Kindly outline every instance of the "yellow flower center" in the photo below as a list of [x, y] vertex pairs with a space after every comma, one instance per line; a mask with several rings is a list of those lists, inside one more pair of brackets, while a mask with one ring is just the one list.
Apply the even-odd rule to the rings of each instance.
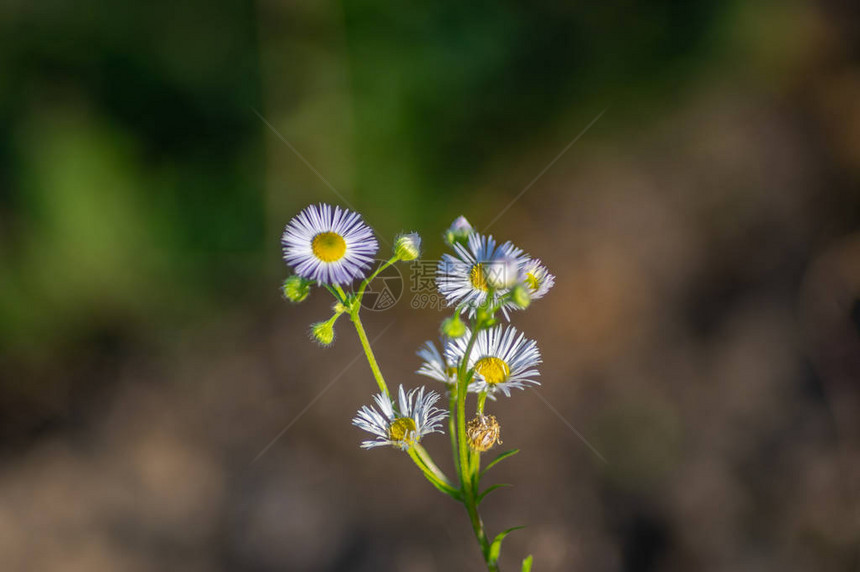
[[510, 373], [510, 368], [504, 361], [499, 358], [493, 356], [489, 356], [479, 359], [476, 363], [474, 368], [476, 373], [480, 374], [488, 384], [497, 384], [505, 381]]
[[414, 444], [416, 436], [417, 437], [415, 421], [409, 417], [401, 417], [394, 420], [390, 425], [388, 429], [389, 439], [399, 442], [405, 442], [410, 445]]
[[529, 272], [526, 276], [525, 281], [529, 288], [533, 291], [537, 291], [540, 286], [539, 280], [533, 273]]
[[312, 250], [314, 255], [320, 260], [324, 262], [333, 262], [342, 258], [346, 251], [346, 244], [344, 239], [339, 234], [332, 232], [322, 232], [313, 237], [312, 244]]
[[480, 263], [476, 263], [472, 268], [470, 272], [470, 280], [473, 287], [482, 291], [487, 291], [488, 287], [482, 262]]
[[453, 378], [457, 376], [458, 371], [457, 367], [451, 366], [446, 369], [446, 373], [449, 378]]

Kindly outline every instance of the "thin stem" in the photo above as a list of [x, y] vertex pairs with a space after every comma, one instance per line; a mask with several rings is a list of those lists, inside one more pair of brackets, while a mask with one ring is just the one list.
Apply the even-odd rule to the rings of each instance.
[[424, 457], [421, 452], [426, 456], [426, 451], [416, 449], [421, 445], [417, 445], [409, 448], [408, 453], [410, 457], [428, 480], [437, 488], [441, 491], [458, 500], [462, 499], [461, 491], [454, 487], [428, 456]]
[[351, 318], [357, 332], [368, 362], [378, 385], [380, 389], [386, 396], [390, 398], [390, 393], [378, 365], [359, 316], [358, 305], [350, 314]]
[[478, 329], [477, 325], [471, 336], [459, 367], [457, 391], [458, 398], [457, 407], [457, 423], [460, 479], [464, 497], [463, 501], [469, 515], [473, 530], [479, 543], [484, 558], [490, 571], [498, 569], [489, 560], [489, 544], [484, 530], [483, 523], [478, 512], [475, 491], [469, 466], [469, 451], [465, 428], [466, 422], [465, 403], [468, 384], [467, 368], [470, 355], [476, 341]]
[[332, 286], [326, 284], [322, 285], [333, 295], [338, 302], [345, 304], [346, 298], [345, 294], [344, 294], [342, 289], [338, 286], [336, 291]]
[[448, 486], [454, 488], [453, 484], [439, 467], [435, 463], [429, 453], [419, 444], [415, 444], [413, 448], [418, 456], [427, 468], [431, 472]]
[[[449, 417], [448, 421], [450, 438], [455, 470], [459, 480], [460, 477], [458, 445], [456, 426], [457, 389], [455, 386], [449, 388]], [[462, 481], [460, 485], [462, 488]]]
[[348, 298], [347, 294], [344, 292], [343, 288], [339, 285], [335, 285], [334, 287], [341, 297], [341, 300], [344, 304]]
[[361, 283], [358, 291], [356, 297], [357, 303], [360, 304], [365, 291], [370, 282], [382, 271], [386, 268], [390, 266], [399, 260], [399, 257], [395, 255], [390, 259], [381, 265], [369, 276]]
[[477, 411], [477, 415], [483, 415], [484, 411], [485, 403], [488, 395], [486, 391], [485, 391], [478, 394]]

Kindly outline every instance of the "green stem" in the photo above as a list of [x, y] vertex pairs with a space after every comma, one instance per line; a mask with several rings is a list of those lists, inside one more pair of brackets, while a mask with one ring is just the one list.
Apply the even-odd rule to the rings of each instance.
[[[449, 434], [451, 442], [455, 472], [459, 478], [460, 473], [459, 466], [458, 443], [456, 425], [457, 389], [456, 385], [449, 388], [449, 416], [448, 420], [449, 428]], [[462, 488], [462, 481], [460, 485]]]
[[324, 286], [333, 296], [336, 300], [342, 304], [345, 304], [346, 300], [346, 297], [342, 289], [338, 285], [337, 290], [328, 284], [324, 284]]
[[357, 332], [368, 362], [377, 383], [381, 391], [390, 399], [390, 393], [380, 370], [360, 319], [358, 310], [359, 306], [357, 304], [355, 308], [350, 314], [351, 318]]
[[419, 458], [424, 464], [428, 470], [432, 472], [435, 476], [445, 483], [449, 487], [454, 488], [453, 484], [439, 467], [435, 463], [429, 453], [419, 444], [415, 444], [413, 448]]
[[395, 255], [390, 259], [381, 265], [369, 276], [361, 283], [356, 296], [356, 302], [359, 306], [366, 289], [369, 284], [379, 273], [399, 260], [399, 257]]
[[459, 471], [462, 490], [464, 497], [463, 502], [466, 508], [476, 537], [478, 541], [484, 558], [490, 571], [498, 570], [496, 566], [489, 561], [489, 545], [481, 518], [478, 511], [472, 473], [470, 469], [468, 443], [465, 428], [466, 422], [465, 403], [469, 377], [467, 377], [467, 368], [470, 355], [475, 343], [479, 329], [477, 324], [468, 343], [458, 371], [457, 399], [457, 424], [459, 459]]
[[462, 499], [461, 491], [454, 487], [443, 473], [438, 468], [423, 448], [419, 445], [415, 445], [408, 449], [409, 456], [424, 475], [436, 488], [458, 500]]

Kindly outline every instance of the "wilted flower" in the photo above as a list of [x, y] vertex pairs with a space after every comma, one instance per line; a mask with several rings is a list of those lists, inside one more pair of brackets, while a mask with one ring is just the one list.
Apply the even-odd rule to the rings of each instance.
[[479, 452], [484, 452], [490, 449], [496, 444], [501, 444], [500, 435], [500, 426], [494, 415], [479, 415], [469, 421], [466, 427], [467, 435], [469, 442], [469, 447], [473, 450]]

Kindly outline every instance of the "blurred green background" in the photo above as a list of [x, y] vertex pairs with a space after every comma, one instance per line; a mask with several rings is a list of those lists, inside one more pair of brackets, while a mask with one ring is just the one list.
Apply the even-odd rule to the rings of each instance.
[[[6, 0], [0, 7], [0, 547], [2, 570], [480, 570], [463, 509], [442, 501], [394, 451], [358, 451], [361, 435], [348, 422], [375, 387], [364, 362], [350, 366], [359, 346], [343, 322], [335, 346], [323, 351], [306, 338], [308, 323], [327, 317], [328, 300], [319, 293], [297, 308], [281, 301], [280, 231], [308, 202], [352, 203], [385, 241], [404, 229], [421, 232], [429, 260], [442, 253], [441, 232], [458, 214], [543, 259], [558, 278], [554, 292], [515, 321], [543, 348], [542, 394], [564, 420], [528, 391], [495, 405], [506, 443], [524, 450], [499, 472], [517, 487], [488, 501], [486, 520], [493, 531], [524, 523], [530, 527], [506, 541], [506, 570], [534, 551], [537, 570], [849, 570], [858, 569], [860, 343], [860, 9], [848, 2], [802, 0], [747, 2], [632, 0], [396, 6], [374, 0], [339, 2], [177, 2], [119, 3]], [[414, 387], [417, 345], [434, 334], [443, 312], [411, 309], [408, 291], [395, 308], [366, 318], [388, 378]], [[603, 462], [565, 425], [570, 422], [607, 459]], [[429, 447], [444, 459], [444, 438]]]

